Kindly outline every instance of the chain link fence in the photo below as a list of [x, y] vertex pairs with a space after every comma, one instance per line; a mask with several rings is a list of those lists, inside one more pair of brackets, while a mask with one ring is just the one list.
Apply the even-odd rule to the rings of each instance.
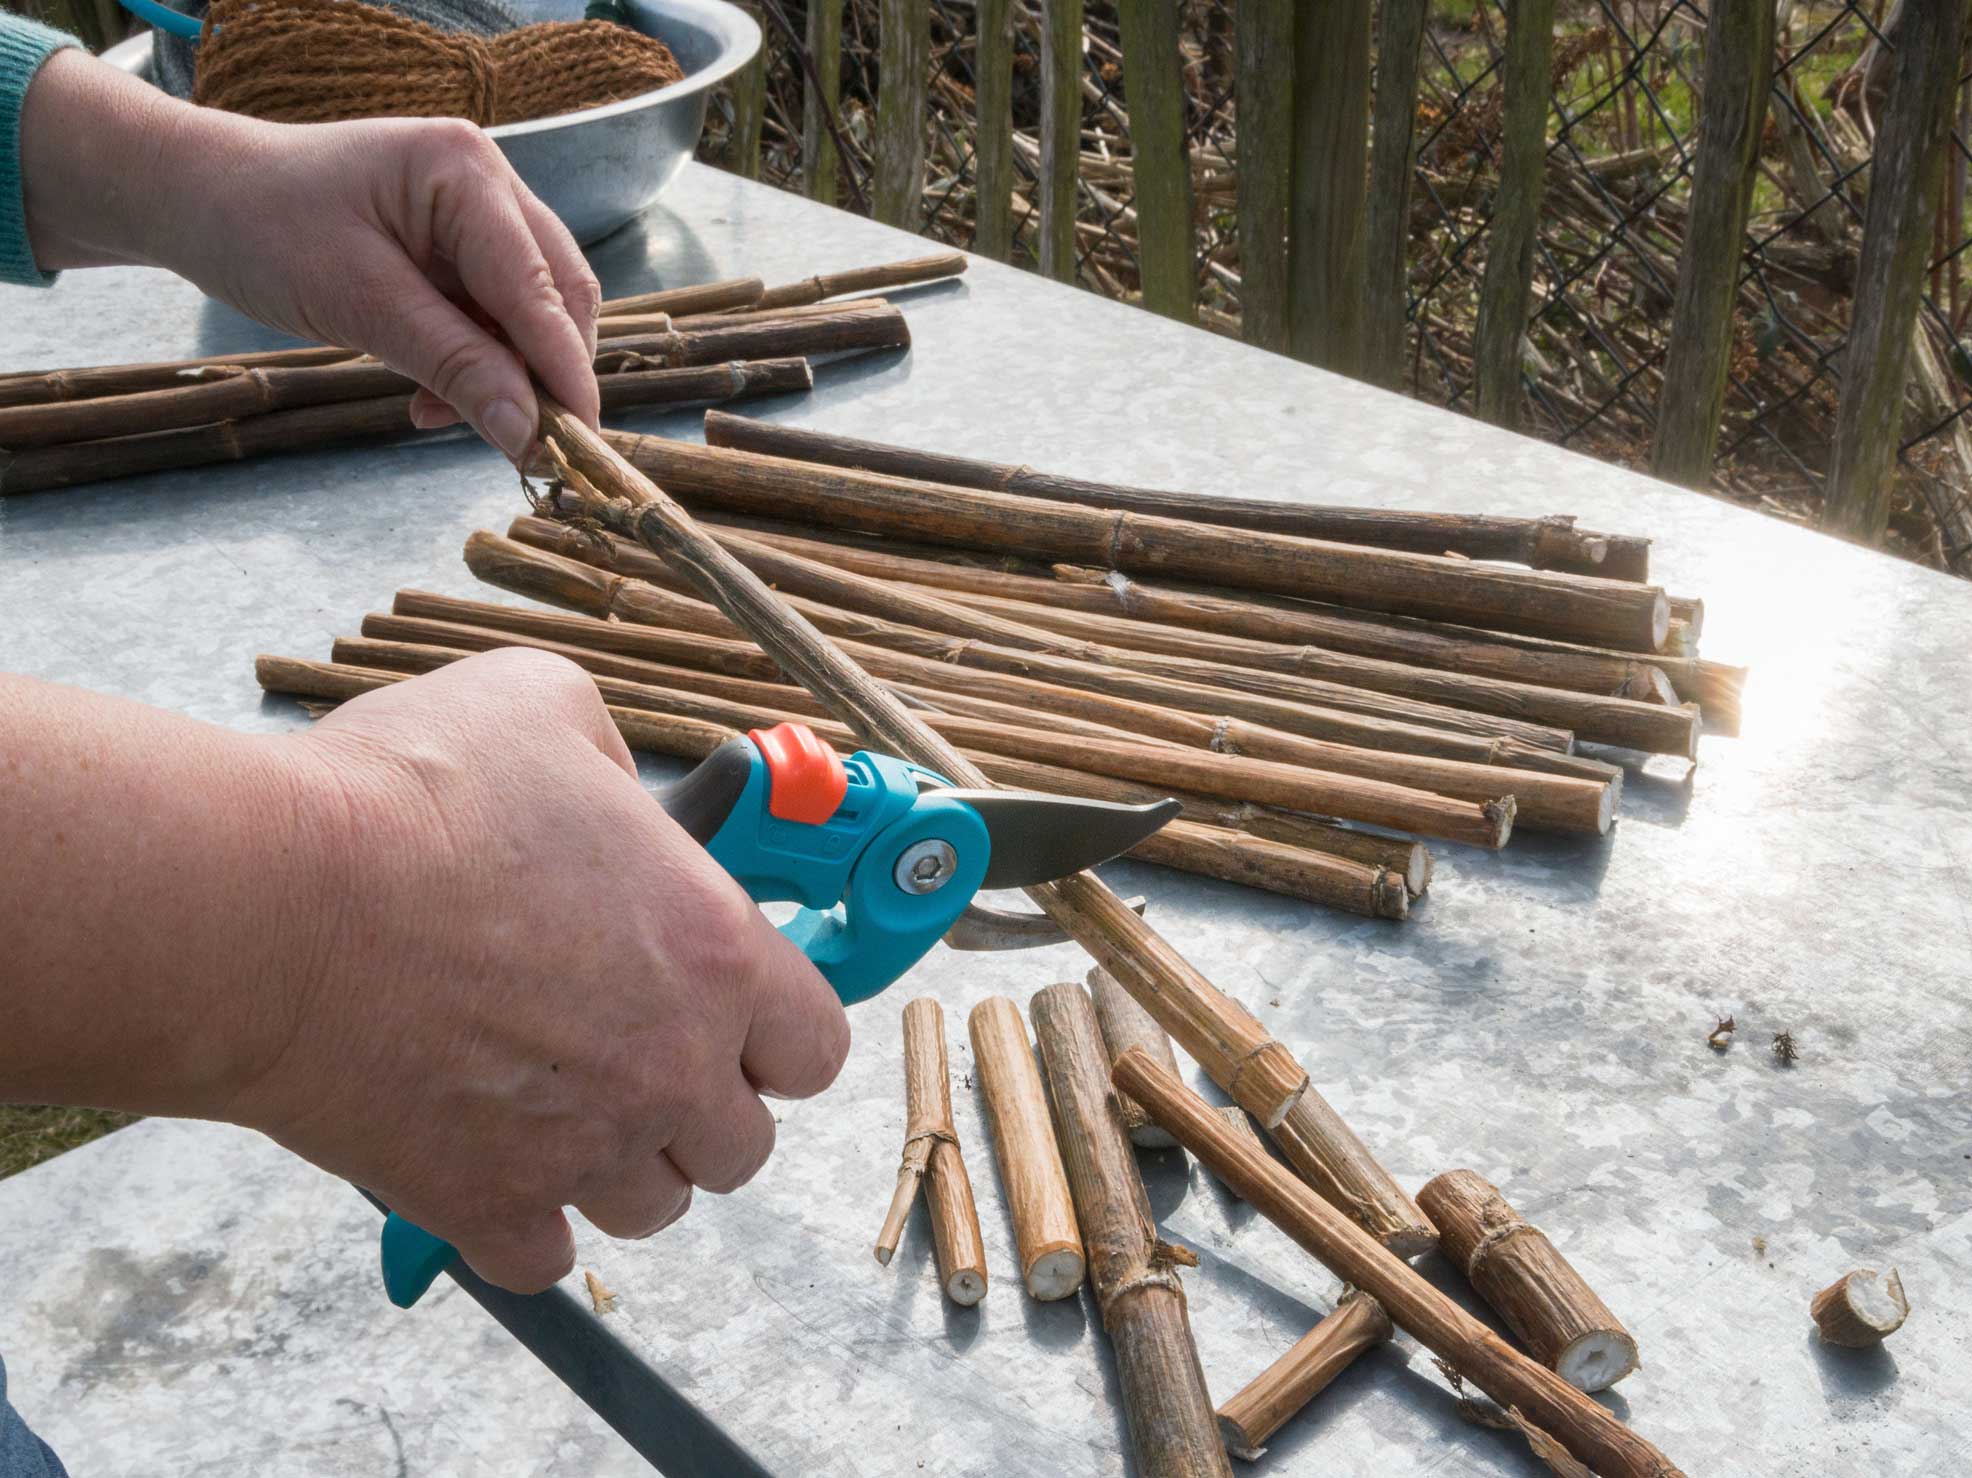
[[[1528, 430], [1547, 439], [1636, 468], [1647, 466], [1690, 193], [1706, 8], [1699, 0], [1561, 0], [1554, 46], [1547, 168], [1523, 364]], [[1735, 307], [1734, 350], [1714, 481], [1724, 495], [1799, 522], [1814, 519], [1829, 457], [1874, 138], [1888, 82], [1893, 0], [1795, 0], [1781, 5], [1775, 72]], [[1421, 55], [1407, 270], [1407, 389], [1456, 410], [1472, 404], [1472, 348], [1499, 157], [1501, 0], [1438, 0], [1431, 8]], [[1972, 347], [1964, 342], [1972, 295], [1964, 265], [1972, 112], [1963, 88], [1915, 338], [1890, 542], [1906, 555], [1972, 576]], [[1197, 316], [1206, 327], [1236, 335], [1240, 327], [1234, 36], [1237, 0], [1182, 0], [1179, 11], [1194, 196]], [[1076, 276], [1082, 286], [1127, 301], [1139, 294], [1126, 75], [1115, 4], [1085, 6]], [[970, 247], [975, 210], [974, 7], [970, 0], [933, 0], [923, 234]], [[1039, 8], [1015, 0], [1013, 261], [1037, 265], [1040, 86]], [[770, 15], [765, 177], [800, 189], [803, 3], [766, 0]], [[845, 15], [841, 131], [850, 144], [841, 203], [867, 197], [876, 77], [878, 4], [851, 0]], [[722, 143], [716, 123], [706, 149], [716, 159]]]

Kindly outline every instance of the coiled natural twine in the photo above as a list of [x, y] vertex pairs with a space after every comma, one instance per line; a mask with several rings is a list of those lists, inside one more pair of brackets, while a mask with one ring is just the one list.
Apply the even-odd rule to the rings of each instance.
[[537, 23], [489, 37], [446, 32], [358, 0], [212, 0], [198, 50], [194, 102], [271, 121], [306, 123], [381, 117], [462, 117], [484, 126], [545, 117], [618, 101], [678, 81], [684, 76], [669, 48], [656, 39], [607, 21]]

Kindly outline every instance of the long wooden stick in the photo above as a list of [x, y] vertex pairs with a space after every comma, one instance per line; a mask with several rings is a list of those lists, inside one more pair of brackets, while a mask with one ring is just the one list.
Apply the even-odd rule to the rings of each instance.
[[[958, 592], [992, 595], [1065, 610], [1106, 614], [1268, 642], [1303, 645], [1436, 670], [1454, 671], [1588, 693], [1670, 703], [1679, 696], [1652, 657], [1550, 645], [1544, 650], [1523, 647], [1474, 630], [1347, 611], [1336, 607], [1143, 581], [1112, 572], [1031, 566], [1034, 574], [984, 567], [950, 551], [898, 543], [850, 542], [852, 536], [746, 526], [752, 539], [874, 578]], [[716, 530], [726, 520], [708, 519]]]
[[[419, 432], [409, 422], [410, 394], [297, 408], [149, 434], [0, 453], [0, 495], [56, 489], [141, 473], [243, 460], [266, 454], [312, 450], [353, 440], [448, 435], [450, 431]], [[804, 359], [758, 361], [606, 375], [598, 382], [605, 413], [656, 404], [695, 404], [813, 388], [812, 371]]]
[[1068, 1185], [1054, 1136], [1041, 1080], [1018, 1006], [1006, 996], [990, 996], [968, 1014], [968, 1029], [991, 1122], [994, 1152], [1014, 1231], [1027, 1292], [1037, 1300], [1051, 1301], [1072, 1295], [1084, 1279], [1085, 1257]]
[[1064, 609], [1123, 616], [1203, 631], [1342, 652], [1436, 670], [1455, 671], [1587, 693], [1669, 704], [1684, 700], [1701, 704], [1708, 725], [1736, 734], [1746, 669], [1700, 659], [1612, 650], [1210, 587], [1149, 583], [1113, 572], [1066, 565], [1028, 567], [1037, 574], [979, 565], [957, 551], [831, 534], [826, 543], [811, 529], [807, 537], [749, 521], [713, 518], [712, 527], [740, 526], [749, 538], [865, 575], [949, 591], [993, 595]]
[[[1209, 661], [1220, 665], [1223, 683], [1243, 690], [1288, 696], [1299, 690], [1270, 681], [1269, 674], [1353, 686], [1436, 705], [1444, 705], [1573, 732], [1578, 740], [1688, 758], [1694, 757], [1699, 724], [1696, 711], [1452, 672], [1440, 672], [1307, 646], [1292, 646], [1194, 631], [1146, 621], [1071, 612], [989, 596], [953, 596], [958, 603], [1048, 630], [1073, 632], [1110, 650], [1109, 661], [1151, 673], [1171, 670], [1171, 665], [1147, 654], [1164, 654], [1179, 661]], [[1540, 742], [1523, 733], [1523, 742]]]
[[21, 372], [0, 378], [0, 407], [41, 405], [184, 386], [237, 374], [249, 369], [327, 365], [357, 358], [355, 351], [327, 346], [311, 346], [213, 355], [170, 361], [81, 367], [35, 372]]
[[[1394, 871], [1213, 825], [1174, 821], [1129, 852], [1132, 859], [1369, 916], [1400, 917]], [[343, 639], [336, 646], [346, 657], [362, 657], [376, 666], [262, 655], [256, 662], [257, 676], [265, 690], [336, 703], [470, 655], [466, 651]], [[732, 708], [695, 702], [697, 695], [597, 676], [594, 680], [620, 733], [631, 748], [682, 759], [700, 759], [738, 732], [726, 718], [705, 718], [704, 713], [732, 715]], [[996, 782], [1020, 783], [1032, 773], [986, 752], [967, 755]], [[861, 745], [843, 725], [803, 715], [821, 738], [846, 755]], [[1079, 778], [1061, 793], [1085, 794]]]
[[1143, 1184], [1109, 1089], [1107, 1062], [1090, 1000], [1078, 985], [1054, 984], [1034, 996], [1030, 1009], [1055, 1113], [1057, 1132], [1088, 1256], [1090, 1282], [1116, 1356], [1119, 1382], [1138, 1472], [1145, 1478], [1229, 1478], [1230, 1471], [1190, 1332], [1185, 1297], [1174, 1266], [1190, 1260], [1159, 1240]]
[[[1020, 678], [1184, 711], [1232, 716], [1307, 737], [1362, 747], [1487, 763], [1510, 756], [1517, 767], [1540, 749], [1474, 730], [1505, 722], [1391, 699], [1354, 690], [1335, 690], [1351, 709], [1218, 687], [1219, 670], [1209, 663], [1188, 663], [1186, 677], [1137, 672], [1047, 651], [1005, 646], [988, 639], [950, 635], [850, 611], [792, 593], [784, 597], [791, 607], [828, 634], [847, 643], [866, 667], [880, 650], [907, 661]], [[474, 535], [467, 548], [467, 562], [483, 580], [545, 600], [592, 611], [606, 598], [628, 619], [723, 635], [732, 628], [714, 621], [705, 606], [640, 578], [599, 579], [581, 573], [586, 561], [524, 552], [483, 533]], [[1567, 735], [1548, 730], [1555, 744], [1566, 745]], [[683, 583], [675, 573], [664, 574], [669, 586]], [[1392, 712], [1361, 711], [1381, 705]]]
[[627, 356], [637, 356], [654, 369], [724, 361], [809, 356], [858, 350], [909, 347], [910, 337], [906, 318], [895, 306], [845, 304], [829, 312], [728, 321], [714, 316], [696, 327], [613, 337], [599, 343], [597, 359], [600, 366]]
[[[1230, 755], [1300, 766], [1310, 771], [1430, 791], [1486, 807], [1510, 795], [1515, 802], [1511, 816], [1499, 806], [1492, 827], [1501, 842], [1521, 807], [1535, 826], [1598, 835], [1610, 829], [1620, 793], [1620, 776], [1589, 780], [1321, 740], [1253, 724], [1219, 709], [1219, 691], [1184, 689], [1173, 708], [846, 642], [843, 648], [874, 674], [917, 695], [955, 693], [1025, 706], [1036, 715], [1035, 723], [1059, 733], [1083, 731], [1075, 720], [1091, 720], [1134, 736]], [[435, 597], [423, 613], [685, 666], [715, 664], [733, 671], [735, 627], [696, 616], [688, 602], [635, 581], [613, 577], [478, 532], [467, 541], [467, 563], [480, 578], [497, 586], [592, 614], [588, 621], [471, 602], [447, 608]], [[1401, 798], [1340, 786], [1317, 813], [1439, 835], [1384, 809], [1368, 815], [1361, 809]], [[1290, 707], [1285, 721], [1299, 724], [1301, 715]], [[1391, 742], [1380, 729], [1371, 735], [1379, 743]]]
[[1680, 1472], [1657, 1449], [1619, 1422], [1611, 1412], [1543, 1366], [1516, 1351], [1271, 1159], [1241, 1143], [1204, 1101], [1143, 1054], [1129, 1052], [1114, 1068], [1114, 1085], [1133, 1096], [1191, 1152], [1251, 1205], [1341, 1278], [1374, 1297], [1397, 1324], [1503, 1407], [1517, 1408], [1603, 1478], [1681, 1478]]
[[[812, 277], [770, 289], [757, 277], [736, 278], [607, 299], [600, 308], [604, 325], [635, 317], [703, 315], [738, 309], [777, 309], [814, 304], [822, 298], [924, 282], [965, 272], [967, 259], [960, 253], [942, 253], [922, 258]], [[24, 372], [0, 376], [0, 407], [54, 402], [175, 387], [188, 383], [188, 376], [209, 370], [324, 365], [358, 357], [353, 350], [326, 346], [305, 347], [202, 356], [171, 361]]]
[[1099, 565], [1132, 573], [1152, 571], [1262, 591], [1502, 629], [1656, 650], [1670, 623], [1666, 596], [1653, 587], [1308, 539], [973, 490], [612, 432], [610, 445], [694, 504], [729, 511], [834, 524], [854, 531]]
[[887, 290], [961, 275], [967, 270], [968, 260], [963, 253], [947, 251], [892, 263], [818, 275], [766, 289], [753, 306], [763, 309], [803, 305], [846, 294]]
[[[1398, 875], [1412, 898], [1427, 892], [1435, 864], [1426, 846], [1413, 840], [1342, 827], [1307, 814], [1237, 799], [1142, 783], [1019, 757], [982, 753], [975, 755], [997, 782], [1023, 788], [1138, 804], [1170, 797], [1179, 800], [1187, 820], [1361, 863]], [[585, 618], [495, 606], [406, 589], [394, 598], [391, 615], [512, 632], [600, 652]], [[720, 697], [809, 718], [826, 712], [805, 690], [786, 682], [732, 675], [712, 669], [650, 663], [663, 673], [650, 679], [659, 686]], [[1036, 712], [1031, 707], [960, 696], [913, 684], [891, 683], [895, 690], [921, 703], [928, 715], [951, 714], [1075, 734], [1101, 742], [1140, 742], [1140, 737], [1122, 729]], [[339, 637], [336, 660], [363, 666], [399, 667], [386, 654], [401, 643], [380, 636], [379, 653]], [[406, 637], [415, 632], [444, 647], [456, 641], [450, 629], [398, 628]], [[772, 664], [754, 648], [735, 643], [733, 656], [760, 655], [763, 671]], [[368, 632], [387, 630], [378, 617], [365, 623]]]
[[1375, 1299], [1357, 1288], [1347, 1291], [1336, 1307], [1288, 1350], [1219, 1407], [1217, 1415], [1229, 1452], [1247, 1462], [1262, 1458], [1267, 1440], [1363, 1353], [1390, 1339], [1393, 1327], [1388, 1315]]
[[[1522, 813], [1540, 828], [1599, 835], [1610, 828], [1620, 793], [1620, 772], [1604, 780], [1559, 776], [1316, 739], [1252, 724], [1219, 709], [1218, 691], [1182, 692], [1173, 708], [846, 642], [845, 650], [875, 675], [917, 697], [947, 694], [1025, 706], [1038, 726], [1057, 732], [1084, 732], [1088, 720], [1133, 737], [1302, 767], [1311, 771], [1433, 792], [1486, 807], [1510, 795], [1515, 800], [1512, 816], [1499, 807], [1491, 828], [1503, 843], [1507, 824]], [[469, 602], [447, 606], [448, 597], [424, 597], [420, 614], [539, 636], [677, 665], [734, 669], [736, 627], [699, 619], [679, 598], [627, 579], [619, 579], [479, 533], [467, 541], [467, 563], [480, 578], [496, 586], [589, 613], [589, 620]], [[1339, 787], [1317, 813], [1439, 835], [1386, 809], [1368, 815], [1361, 808], [1399, 800], [1385, 793]], [[1380, 731], [1371, 731], [1376, 743], [1392, 742]], [[962, 703], [953, 712], [977, 711]]]
[[[1343, 814], [1358, 820], [1491, 849], [1504, 845], [1511, 832], [1514, 804], [1509, 796], [1478, 803], [1361, 777], [1305, 770], [1277, 762], [1117, 740], [1098, 745], [1059, 733], [954, 714], [920, 713], [918, 722], [957, 745], [1141, 782], [1317, 814]], [[667, 688], [671, 674], [666, 666], [505, 631], [457, 626], [415, 618], [373, 614], [364, 620], [364, 636], [474, 651], [518, 644], [555, 651], [594, 673]], [[726, 720], [741, 728], [799, 715], [758, 709]]]
[[909, 1002], [903, 1010], [906, 1123], [904, 1147], [895, 1191], [874, 1248], [878, 1262], [887, 1265], [893, 1256], [910, 1209], [922, 1183], [932, 1232], [941, 1286], [954, 1304], [976, 1306], [989, 1289], [983, 1246], [973, 1196], [953, 1124], [941, 1007], [935, 999], [922, 997]]
[[[987, 784], [986, 777], [695, 525], [684, 510], [577, 419], [550, 399], [543, 401], [543, 428], [588, 487], [575, 489], [587, 514], [674, 560], [727, 615], [873, 748], [906, 757], [963, 784]], [[1307, 1076], [1286, 1047], [1269, 1037], [1116, 895], [1088, 873], [1028, 890], [1033, 900], [1125, 985], [1229, 1092], [1264, 1124], [1277, 1124], [1307, 1087]]]
[[783, 424], [714, 413], [706, 416], [705, 437], [716, 446], [843, 468], [855, 468], [915, 480], [1349, 544], [1361, 544], [1433, 555], [1452, 553], [1475, 559], [1508, 560], [1541, 567], [1563, 558], [1598, 563], [1607, 544], [1599, 537], [1576, 532], [1573, 517], [1523, 518], [1332, 506], [1151, 489], [1076, 479], [1012, 465], [919, 450]]
[[756, 306], [765, 291], [765, 285], [759, 277], [743, 277], [606, 299], [602, 305], [601, 316], [605, 318], [662, 312], [678, 316]]
[[[1246, 661], [1256, 643], [1241, 651], [1229, 638], [1189, 642], [1180, 656], [1139, 649], [1144, 628], [1115, 620], [1084, 636], [1042, 607], [996, 605], [983, 610], [967, 598], [883, 582], [760, 543], [738, 532], [713, 530], [713, 536], [742, 563], [787, 596], [813, 603], [796, 606], [826, 631], [918, 651], [922, 630], [1066, 659], [1089, 666], [1115, 668], [1443, 731], [1499, 737], [1565, 752], [1571, 743], [1566, 730], [1519, 715], [1471, 712], [1471, 706], [1413, 697], [1358, 680], [1354, 672], [1327, 675], [1306, 670], [1320, 665], [1312, 654], [1297, 669], [1276, 663], [1270, 671]], [[683, 582], [645, 550], [592, 541], [562, 539], [559, 551], [675, 590]], [[1637, 705], [1651, 722], [1668, 717], [1682, 724], [1687, 751], [1693, 726], [1689, 716]], [[1555, 700], [1584, 706], [1588, 700], [1560, 693]], [[871, 618], [871, 624], [843, 621], [844, 613]], [[1119, 630], [1134, 646], [1109, 641]]]

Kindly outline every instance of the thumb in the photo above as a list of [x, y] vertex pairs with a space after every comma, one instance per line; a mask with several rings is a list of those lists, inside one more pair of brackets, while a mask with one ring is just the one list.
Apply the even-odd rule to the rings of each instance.
[[362, 338], [373, 354], [454, 408], [478, 433], [518, 465], [535, 440], [538, 406], [526, 367], [518, 356], [443, 295], [405, 258], [392, 265], [376, 293], [377, 309], [370, 332]]

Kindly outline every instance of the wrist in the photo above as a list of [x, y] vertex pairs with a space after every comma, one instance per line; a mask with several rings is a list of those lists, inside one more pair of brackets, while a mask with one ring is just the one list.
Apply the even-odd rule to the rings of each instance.
[[200, 163], [207, 113], [73, 48], [53, 54], [39, 69], [24, 98], [19, 130], [22, 188], [29, 242], [43, 271], [102, 265], [170, 265], [171, 248], [200, 218], [199, 203], [184, 190], [181, 177]]

